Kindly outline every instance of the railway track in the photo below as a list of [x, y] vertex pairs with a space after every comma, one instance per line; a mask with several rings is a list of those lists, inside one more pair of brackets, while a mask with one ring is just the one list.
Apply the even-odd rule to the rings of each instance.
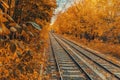
[[58, 75], [56, 79], [59, 80], [97, 80], [95, 79], [99, 80], [102, 80], [102, 78], [98, 75], [90, 68], [81, 60], [79, 60], [74, 54], [73, 56], [73, 52], [70, 51], [65, 48], [63, 44], [61, 44], [51, 33], [50, 35], [51, 47], [53, 56], [54, 58], [57, 69], [56, 71], [59, 73], [59, 77]]
[[48, 49], [49, 53], [49, 63], [50, 63], [48, 67], [50, 72], [49, 72], [51, 75], [50, 79], [53, 80], [59, 80], [57, 73], [58, 72], [57, 67], [56, 61], [54, 55], [53, 54], [53, 50], [51, 44], [51, 39], [49, 42], [49, 51]]
[[[120, 80], [120, 66], [100, 56], [88, 50], [87, 50], [80, 46], [68, 40], [61, 37], [59, 37], [53, 34], [55, 38], [59, 43], [59, 44], [63, 44], [62, 45], [67, 47], [65, 47], [67, 50], [68, 52], [69, 50], [72, 51], [73, 54], [71, 54], [75, 57], [78, 57], [75, 59], [79, 61], [78, 62], [81, 60], [83, 60], [84, 63], [88, 65], [87, 66], [93, 70], [101, 79], [102, 80]], [[98, 80], [98, 78], [94, 79], [92, 80]]]

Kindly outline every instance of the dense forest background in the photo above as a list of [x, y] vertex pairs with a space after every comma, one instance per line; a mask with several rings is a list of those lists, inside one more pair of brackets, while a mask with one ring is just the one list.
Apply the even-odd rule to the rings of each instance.
[[97, 0], [86, 0], [84, 1], [79, 3], [69, 8], [66, 12], [59, 14], [59, 15], [54, 25], [55, 25], [55, 28], [58, 28], [60, 33], [64, 34], [73, 35], [80, 38], [85, 38], [90, 41], [91, 40], [98, 39], [104, 41], [110, 41], [114, 43], [120, 43], [120, 36], [119, 31], [120, 27], [119, 23], [120, 19], [120, 5], [119, 7], [120, 1], [118, 0], [101, 0], [103, 1]]
[[[111, 53], [115, 55], [117, 54], [117, 56], [120, 55], [119, 49], [120, 49], [119, 45], [120, 43], [120, 8], [120, 1], [118, 0], [81, 0], [80, 2], [76, 3], [67, 10], [64, 12], [59, 14], [57, 19], [53, 25], [53, 29], [58, 33], [73, 37], [79, 41], [82, 40], [82, 44], [84, 42], [90, 47], [94, 46], [95, 48], [99, 49], [100, 52], [102, 50], [107, 53]], [[91, 42], [91, 46], [90, 44]], [[100, 46], [101, 44], [101, 48]]]

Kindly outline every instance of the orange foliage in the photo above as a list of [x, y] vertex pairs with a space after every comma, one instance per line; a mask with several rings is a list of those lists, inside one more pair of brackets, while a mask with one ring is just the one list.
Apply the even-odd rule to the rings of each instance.
[[[46, 68], [47, 64], [47, 55], [44, 53], [46, 53], [45, 48], [47, 48], [47, 25], [49, 25], [50, 20], [53, 11], [56, 6], [55, 0], [44, 0], [40, 1], [34, 0], [3, 0], [7, 3], [5, 4], [9, 3], [10, 8], [7, 11], [9, 14], [9, 15], [4, 12], [4, 9], [0, 7], [0, 80], [40, 80], [48, 78], [44, 72]], [[32, 21], [37, 23], [38, 24], [42, 27], [42, 29], [41, 31], [36, 29], [31, 25], [26, 25], [21, 23], [22, 25], [20, 26], [16, 23], [17, 22], [21, 22], [25, 23], [29, 21]], [[14, 19], [15, 17], [16, 22], [13, 20], [11, 16], [13, 15]], [[16, 1], [18, 1], [18, 5], [15, 4], [13, 3]], [[14, 8], [13, 10], [13, 6], [15, 6]], [[13, 14], [14, 11], [14, 16]], [[15, 8], [15, 12], [14, 10]], [[24, 11], [21, 11], [22, 10]]]
[[120, 1], [118, 0], [108, 0], [85, 0], [81, 2], [80, 2], [77, 4], [75, 4], [66, 11], [63, 13], [59, 14], [57, 19], [53, 26], [58, 32], [63, 34], [72, 35], [79, 38], [85, 38], [90, 41], [96, 39], [102, 40], [103, 41], [107, 41], [115, 43], [120, 43], [120, 35], [119, 33], [120, 29], [119, 25], [120, 21], [120, 9], [119, 4], [120, 6]]

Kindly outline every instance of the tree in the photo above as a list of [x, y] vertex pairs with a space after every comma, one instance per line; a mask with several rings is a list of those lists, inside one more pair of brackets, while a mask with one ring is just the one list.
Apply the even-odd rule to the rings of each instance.
[[[118, 30], [119, 17], [120, 13], [119, 15], [120, 6], [119, 8], [120, 2], [119, 0], [108, 0], [110, 1], [106, 0], [85, 0], [83, 1], [82, 1], [77, 4], [75, 4], [63, 13], [59, 14], [59, 15], [55, 23], [53, 24], [57, 27], [58, 27], [60, 33], [64, 33], [69, 35], [69, 34], [74, 36], [77, 37], [81, 38], [85, 38], [90, 41], [90, 40], [99, 39], [103, 39], [100, 37], [104, 36], [104, 34], [109, 32], [109, 31], [114, 29], [112, 28], [117, 28]], [[117, 34], [116, 32], [115, 34]]]

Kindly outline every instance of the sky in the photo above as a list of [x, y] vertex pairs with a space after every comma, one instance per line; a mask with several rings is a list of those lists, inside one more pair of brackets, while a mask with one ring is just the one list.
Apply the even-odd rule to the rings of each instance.
[[61, 12], [63, 12], [67, 9], [73, 4], [75, 0], [57, 0], [57, 6], [59, 6], [55, 9], [54, 14], [51, 20], [51, 25], [54, 23], [57, 17], [57, 13], [58, 14]]

